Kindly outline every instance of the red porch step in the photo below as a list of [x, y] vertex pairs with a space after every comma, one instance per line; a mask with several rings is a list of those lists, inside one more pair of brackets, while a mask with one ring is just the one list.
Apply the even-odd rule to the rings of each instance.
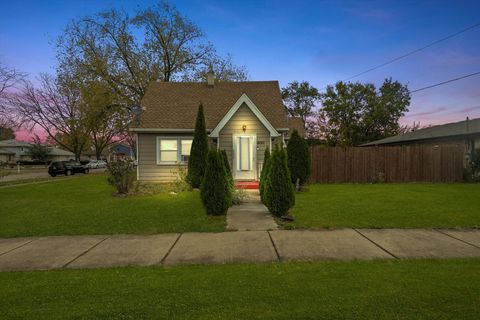
[[259, 185], [258, 181], [238, 181], [236, 182], [235, 183], [235, 188], [240, 189], [259, 189]]

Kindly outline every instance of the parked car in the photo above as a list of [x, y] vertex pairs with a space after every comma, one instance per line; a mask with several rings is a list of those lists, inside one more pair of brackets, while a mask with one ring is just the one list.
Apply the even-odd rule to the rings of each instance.
[[48, 168], [48, 172], [50, 176], [54, 177], [57, 175], [63, 174], [67, 176], [74, 175], [72, 174], [78, 173], [82, 173], [86, 174], [89, 173], [89, 168], [75, 161], [55, 161], [50, 164]]
[[86, 165], [86, 167], [90, 169], [105, 168], [107, 164], [106, 161], [102, 160], [90, 160]]
[[107, 162], [104, 160], [98, 160], [97, 163], [97, 168], [106, 168], [107, 166]]

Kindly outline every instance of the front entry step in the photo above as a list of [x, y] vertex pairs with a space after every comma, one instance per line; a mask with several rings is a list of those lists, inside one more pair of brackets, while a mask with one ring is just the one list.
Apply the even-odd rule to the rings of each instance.
[[236, 181], [235, 184], [235, 188], [238, 189], [249, 189], [258, 190], [259, 188], [259, 182], [257, 181]]

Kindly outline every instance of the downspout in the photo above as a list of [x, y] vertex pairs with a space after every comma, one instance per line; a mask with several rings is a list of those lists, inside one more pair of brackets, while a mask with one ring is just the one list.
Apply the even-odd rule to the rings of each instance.
[[137, 165], [136, 167], [137, 181], [139, 181], [139, 142], [138, 133], [135, 134], [136, 146], [136, 157]]

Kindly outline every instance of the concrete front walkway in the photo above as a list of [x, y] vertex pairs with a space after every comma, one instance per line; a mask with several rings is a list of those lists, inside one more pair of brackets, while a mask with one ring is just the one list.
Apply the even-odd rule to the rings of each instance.
[[415, 258], [457, 258], [480, 257], [480, 230], [387, 229], [341, 229], [337, 230], [299, 231], [280, 230], [272, 231], [248, 231], [213, 233], [162, 234], [145, 236], [135, 235], [97, 236], [69, 236], [30, 238], [18, 238], [0, 239], [0, 271], [19, 271], [70, 268], [88, 268], [165, 265], [193, 264], [295, 261], [336, 260], [406, 259]]
[[231, 206], [228, 211], [226, 219], [227, 221], [227, 230], [232, 231], [257, 231], [276, 230], [278, 227], [274, 219], [265, 206], [261, 202], [259, 192], [258, 190], [246, 190], [248, 198], [244, 204]]

